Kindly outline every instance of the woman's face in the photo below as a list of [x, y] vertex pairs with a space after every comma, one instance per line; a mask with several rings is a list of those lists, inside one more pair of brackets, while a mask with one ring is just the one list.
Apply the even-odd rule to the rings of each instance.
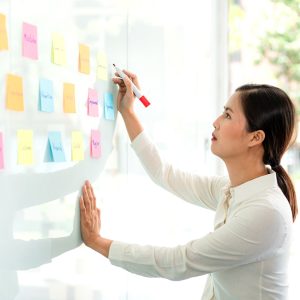
[[213, 125], [215, 129], [212, 134], [211, 145], [211, 151], [216, 155], [221, 158], [225, 161], [229, 159], [235, 158], [242, 157], [243, 154], [247, 153], [250, 136], [250, 133], [246, 131], [247, 122], [242, 110], [240, 102], [239, 93], [235, 92], [229, 99], [225, 105], [223, 113], [214, 121]]

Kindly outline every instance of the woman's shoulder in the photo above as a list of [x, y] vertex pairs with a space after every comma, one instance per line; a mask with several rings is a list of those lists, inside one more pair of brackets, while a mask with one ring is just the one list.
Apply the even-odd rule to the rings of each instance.
[[279, 187], [270, 187], [258, 193], [253, 197], [246, 200], [243, 204], [244, 208], [248, 208], [255, 213], [257, 218], [260, 214], [266, 223], [269, 221], [283, 224], [287, 225], [292, 223], [292, 218], [291, 209], [289, 203], [287, 199]]

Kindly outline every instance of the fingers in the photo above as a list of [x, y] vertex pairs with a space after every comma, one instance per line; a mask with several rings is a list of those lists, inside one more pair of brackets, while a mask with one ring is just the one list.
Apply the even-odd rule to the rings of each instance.
[[127, 91], [126, 92], [128, 91], [129, 94], [133, 94], [132, 82], [131, 81], [128, 77], [125, 77], [124, 80], [124, 82], [126, 86]]
[[135, 80], [137, 80], [137, 75], [127, 70], [122, 70], [129, 78], [130, 76], [130, 79], [134, 81]]
[[119, 85], [120, 87], [125, 86], [124, 82], [122, 81], [124, 80], [118, 77], [113, 77], [112, 79], [114, 83]]
[[85, 212], [89, 212], [91, 208], [90, 200], [89, 197], [86, 187], [86, 186], [85, 184], [82, 188], [82, 197], [81, 195], [82, 201], [82, 207], [83, 207]]
[[113, 73], [116, 74], [114, 75], [118, 77], [113, 77], [112, 79], [114, 83], [118, 84], [120, 86], [125, 86], [123, 79], [121, 78], [117, 72]]
[[88, 180], [87, 183], [86, 183], [89, 196], [91, 200], [91, 206], [92, 210], [95, 210], [96, 208], [96, 198], [94, 194], [93, 188], [89, 182]]
[[96, 208], [96, 197], [95, 197], [93, 189], [89, 181], [86, 181], [84, 186], [83, 189], [83, 200], [85, 208], [89, 211], [94, 211]]
[[[124, 74], [128, 76], [131, 81], [139, 88], [140, 88], [137, 75], [127, 70], [122, 70]], [[123, 79], [119, 78], [120, 77], [116, 77], [112, 79], [114, 83], [118, 84], [120, 87], [123, 86], [124, 86], [124, 82]], [[116, 71], [115, 74], [116, 76], [120, 76], [119, 75]]]
[[[123, 80], [124, 79], [114, 77], [113, 79], [112, 77], [112, 81], [119, 86], [119, 91], [121, 94], [125, 94], [126, 92], [126, 86]], [[117, 76], [117, 73], [116, 74]]]
[[91, 189], [91, 193], [93, 197], [93, 198], [95, 201], [96, 203], [96, 197], [94, 193], [93, 186], [92, 188], [91, 184], [89, 184]]
[[[117, 77], [112, 78], [113, 82], [119, 85], [121, 93], [122, 91], [126, 92], [128, 88], [130, 93], [131, 91], [132, 93], [132, 81], [127, 75], [124, 79], [116, 78]], [[114, 74], [118, 75], [117, 73]]]
[[100, 210], [96, 206], [96, 198], [92, 186], [87, 180], [82, 188], [82, 194], [80, 198], [80, 225], [81, 235], [82, 239], [87, 246], [92, 247], [97, 239], [100, 235], [101, 222], [100, 217]]
[[82, 190], [82, 195], [80, 201], [80, 208], [85, 212], [89, 213], [94, 210], [96, 209], [96, 198], [94, 194], [93, 189], [90, 183], [87, 181], [83, 187]]
[[137, 88], [141, 88], [140, 87], [137, 75], [127, 70], [123, 70], [123, 71], [131, 80], [136, 86]]
[[86, 211], [84, 203], [83, 196], [81, 196], [80, 199], [80, 209], [84, 214]]
[[[135, 98], [133, 90], [133, 85], [135, 85], [139, 88], [138, 80], [136, 75], [133, 73], [126, 70], [123, 70], [124, 74], [122, 74], [123, 79], [116, 77], [112, 78], [112, 81], [119, 86], [119, 92], [117, 98], [117, 108], [120, 113], [123, 113], [124, 111], [133, 109], [133, 106]], [[114, 75], [119, 76], [118, 72], [117, 71]]]

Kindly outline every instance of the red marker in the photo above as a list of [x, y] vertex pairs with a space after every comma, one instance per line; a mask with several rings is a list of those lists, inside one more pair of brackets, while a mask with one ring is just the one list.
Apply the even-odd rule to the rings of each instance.
[[[147, 107], [151, 104], [150, 103], [138, 88], [135, 86], [133, 82], [132, 81], [132, 85], [133, 91], [136, 97], [142, 102], [145, 107]], [[113, 65], [115, 68], [120, 77], [124, 80], [125, 76], [126, 77], [128, 76], [119, 68], [114, 64]]]

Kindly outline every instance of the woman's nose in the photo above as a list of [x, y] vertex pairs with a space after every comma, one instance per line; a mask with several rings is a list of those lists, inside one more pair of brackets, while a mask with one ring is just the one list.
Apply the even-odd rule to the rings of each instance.
[[219, 118], [217, 118], [213, 123], [213, 127], [216, 129], [220, 128], [219, 127], [219, 123], [218, 122]]

